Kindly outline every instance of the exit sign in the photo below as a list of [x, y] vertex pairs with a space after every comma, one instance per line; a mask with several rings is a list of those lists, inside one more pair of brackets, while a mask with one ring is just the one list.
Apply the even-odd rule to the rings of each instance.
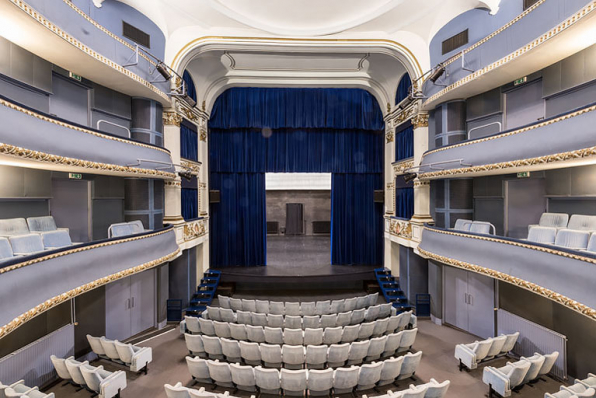
[[80, 173], [69, 173], [69, 179], [78, 179], [78, 180], [82, 179], [82, 174]]
[[81, 76], [76, 74], [72, 72], [69, 72], [69, 77], [76, 80], [80, 82], [81, 80], [82, 82], [82, 78]]
[[518, 172], [517, 174], [517, 178], [526, 178], [530, 177], [530, 172]]
[[520, 78], [514, 81], [514, 86], [515, 86], [526, 83], [527, 81], [527, 77], [524, 77]]

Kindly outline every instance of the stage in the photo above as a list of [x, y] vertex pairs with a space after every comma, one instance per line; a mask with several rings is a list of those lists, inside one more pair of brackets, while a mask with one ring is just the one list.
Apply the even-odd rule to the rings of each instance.
[[267, 236], [267, 266], [253, 267], [240, 267], [222, 268], [222, 282], [235, 282], [237, 289], [302, 289], [347, 289], [362, 288], [363, 281], [375, 279], [373, 270], [381, 265], [368, 266], [330, 265], [330, 236]]

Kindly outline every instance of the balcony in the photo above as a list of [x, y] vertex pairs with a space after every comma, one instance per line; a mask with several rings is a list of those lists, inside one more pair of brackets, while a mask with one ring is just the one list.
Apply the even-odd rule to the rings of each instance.
[[3, 122], [0, 126], [0, 160], [5, 164], [60, 171], [160, 178], [175, 178], [170, 152], [163, 148], [104, 133], [87, 127], [74, 124], [31, 109], [0, 96], [0, 118]]
[[584, 0], [563, 2], [555, 0], [546, 0], [528, 9], [506, 25], [465, 49], [461, 52], [444, 62], [445, 72], [435, 84], [427, 80], [424, 85], [423, 92], [427, 98], [423, 104], [423, 110], [432, 110], [438, 105], [450, 100], [470, 97], [490, 90], [537, 71], [588, 47], [596, 42], [594, 36], [594, 26], [596, 19], [596, 2]]
[[596, 320], [596, 296], [593, 291], [596, 280], [596, 255], [586, 252], [576, 251], [554, 246], [532, 243], [523, 240], [470, 233], [425, 226], [422, 235], [422, 240], [418, 248], [420, 255], [431, 260], [488, 276], [523, 288], [543, 296]]
[[168, 107], [171, 101], [168, 95], [170, 82], [164, 82], [160, 74], [155, 71], [155, 61], [143, 54], [138, 55], [138, 64], [124, 67], [124, 65], [135, 63], [135, 47], [97, 23], [70, 1], [20, 0], [6, 0], [0, 2], [0, 34], [12, 42], [58, 66], [102, 85], [131, 96], [146, 97], [157, 101]]
[[577, 166], [594, 163], [596, 152], [596, 137], [593, 133], [593, 127], [596, 123], [596, 105], [593, 104], [552, 118], [494, 135], [439, 148], [426, 152], [423, 156], [419, 171], [419, 178], [426, 179], [487, 175]]
[[0, 270], [0, 339], [32, 318], [76, 296], [101, 286], [172, 260], [179, 255], [180, 250], [177, 244], [173, 227], [167, 227], [163, 229], [139, 234], [76, 245], [23, 257], [18, 257], [2, 263]]

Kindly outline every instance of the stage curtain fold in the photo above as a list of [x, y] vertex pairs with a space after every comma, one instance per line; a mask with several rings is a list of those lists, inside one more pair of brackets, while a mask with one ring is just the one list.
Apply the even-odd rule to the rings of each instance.
[[198, 217], [198, 190], [190, 188], [181, 188], [181, 203], [182, 217], [186, 220], [190, 220]]
[[400, 218], [409, 219], [413, 216], [414, 212], [414, 191], [413, 187], [406, 187], [402, 188], [397, 188], [396, 191], [395, 215]]
[[413, 157], [414, 151], [414, 138], [413, 127], [411, 124], [402, 130], [395, 133], [395, 161], [397, 161]]
[[183, 122], [180, 127], [180, 151], [181, 149], [180, 157], [191, 160], [196, 161], [198, 160], [198, 135], [195, 129], [190, 127]]
[[411, 87], [412, 83], [411, 79], [408, 73], [406, 72], [399, 81], [396, 94], [396, 98], [395, 102], [396, 106], [398, 104], [408, 96], [410, 87]]
[[358, 265], [378, 265], [383, 264], [383, 224], [382, 214], [383, 208], [382, 204], [374, 202], [374, 189], [382, 189], [382, 174], [351, 174], [333, 173], [332, 180], [331, 253], [331, 263], [345, 265], [349, 264]]
[[221, 267], [232, 266], [257, 266], [266, 264], [266, 210], [265, 177], [264, 173], [211, 173], [210, 188], [221, 192], [220, 202], [211, 206], [211, 219], [217, 221], [210, 224], [210, 253], [211, 263]]
[[183, 74], [183, 79], [186, 87], [187, 93], [187, 95], [191, 98], [196, 102], [197, 100], [196, 91], [195, 87], [194, 82], [189, 72], [185, 70]]

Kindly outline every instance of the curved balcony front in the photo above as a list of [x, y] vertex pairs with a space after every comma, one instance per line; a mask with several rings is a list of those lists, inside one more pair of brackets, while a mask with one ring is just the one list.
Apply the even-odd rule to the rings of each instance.
[[0, 265], [0, 339], [32, 318], [74, 297], [111, 282], [143, 271], [174, 259], [180, 252], [172, 226], [163, 229], [139, 234], [71, 246], [56, 250], [44, 252], [24, 257], [16, 257]]
[[60, 171], [127, 176], [139, 176], [157, 178], [175, 178], [170, 152], [163, 148], [112, 135], [62, 120], [10, 101], [0, 95], [0, 160], [5, 164]]
[[418, 251], [423, 257], [452, 266], [485, 275], [512, 284], [548, 298], [580, 313], [596, 321], [596, 297], [594, 290], [596, 279], [596, 254], [571, 250], [559, 247], [534, 243], [522, 240], [470, 233], [425, 226], [422, 235], [422, 240], [418, 247]]
[[419, 170], [419, 178], [426, 179], [488, 175], [576, 166], [594, 163], [596, 159], [596, 136], [593, 131], [596, 124], [596, 105], [592, 104], [565, 114], [525, 126], [486, 137], [467, 141], [427, 151], [423, 156]]

